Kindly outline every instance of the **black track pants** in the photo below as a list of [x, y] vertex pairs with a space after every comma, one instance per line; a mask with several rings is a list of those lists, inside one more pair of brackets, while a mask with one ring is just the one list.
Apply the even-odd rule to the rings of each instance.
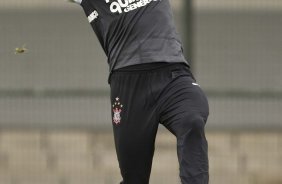
[[123, 180], [121, 184], [148, 184], [150, 176], [154, 147], [155, 139], [159, 123], [163, 124], [177, 139], [177, 150], [180, 169], [181, 184], [208, 184], [209, 177], [208, 172], [208, 147], [204, 129], [209, 114], [208, 103], [206, 97], [199, 86], [195, 81], [188, 67], [181, 64], [174, 64], [151, 70], [125, 71], [117, 71], [112, 74], [110, 83], [111, 89], [112, 113], [113, 128], [117, 155]]

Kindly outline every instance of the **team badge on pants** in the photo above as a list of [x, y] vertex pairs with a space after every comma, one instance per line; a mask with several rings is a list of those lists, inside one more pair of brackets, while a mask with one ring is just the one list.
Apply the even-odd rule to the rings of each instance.
[[113, 104], [113, 121], [115, 124], [119, 124], [121, 121], [121, 114], [123, 105], [120, 103], [119, 98], [120, 97], [116, 97], [115, 100], [115, 102]]

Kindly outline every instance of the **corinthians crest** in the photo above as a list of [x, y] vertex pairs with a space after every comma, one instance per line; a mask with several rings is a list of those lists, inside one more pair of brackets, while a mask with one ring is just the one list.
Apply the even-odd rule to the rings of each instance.
[[115, 124], [119, 124], [121, 121], [121, 117], [120, 113], [121, 115], [123, 105], [120, 103], [119, 98], [120, 97], [116, 97], [115, 100], [115, 102], [113, 104], [113, 121]]

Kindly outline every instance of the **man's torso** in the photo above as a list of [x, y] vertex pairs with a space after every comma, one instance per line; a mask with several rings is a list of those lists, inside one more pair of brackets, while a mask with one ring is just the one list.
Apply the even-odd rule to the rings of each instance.
[[182, 45], [174, 25], [172, 13], [169, 2], [169, 0], [82, 0], [81, 4], [87, 17], [103, 48], [108, 58], [108, 62], [110, 69], [110, 71], [128, 66], [147, 63], [164, 62], [172, 63], [175, 62], [186, 62], [182, 50]]

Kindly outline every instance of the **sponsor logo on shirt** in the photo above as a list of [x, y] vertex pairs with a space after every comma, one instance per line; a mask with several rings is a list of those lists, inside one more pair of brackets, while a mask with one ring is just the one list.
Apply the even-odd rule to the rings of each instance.
[[89, 24], [90, 23], [94, 21], [94, 20], [98, 18], [99, 15], [97, 11], [95, 9], [88, 17]]
[[105, 3], [110, 3], [110, 11], [113, 13], [117, 13], [121, 14], [122, 13], [126, 13], [137, 9], [145, 6], [151, 3], [152, 2], [157, 1], [161, 1], [159, 0], [104, 0], [107, 2]]

